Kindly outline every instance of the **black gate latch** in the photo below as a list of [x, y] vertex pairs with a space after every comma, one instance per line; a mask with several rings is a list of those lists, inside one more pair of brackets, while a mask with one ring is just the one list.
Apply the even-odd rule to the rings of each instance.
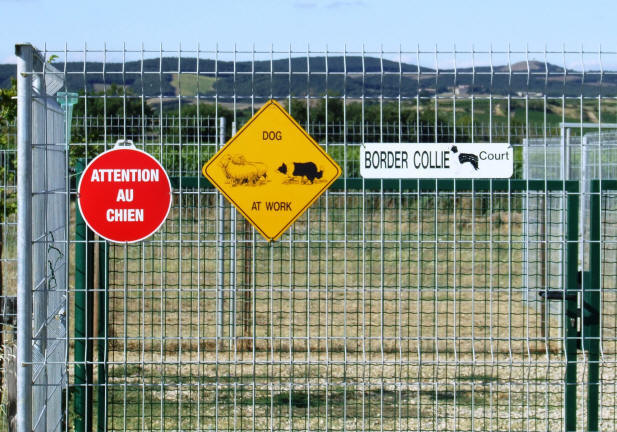
[[[578, 288], [576, 293], [567, 293], [563, 290], [549, 290], [539, 291], [538, 295], [546, 300], [577, 301], [577, 307], [573, 310], [567, 307], [565, 311], [566, 316], [572, 320], [576, 320], [577, 330], [577, 349], [588, 350], [589, 337], [593, 337], [591, 326], [598, 326], [600, 317], [599, 312], [587, 299], [589, 293], [583, 292], [583, 277], [585, 287], [590, 287], [590, 271], [582, 272], [578, 271]], [[579, 307], [579, 295], [583, 294], [582, 303], [582, 307]], [[581, 327], [581, 317], [583, 317], [583, 324]]]

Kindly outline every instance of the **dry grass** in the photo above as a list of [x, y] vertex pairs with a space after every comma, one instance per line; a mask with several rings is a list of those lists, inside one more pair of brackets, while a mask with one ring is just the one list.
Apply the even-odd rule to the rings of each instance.
[[[531, 257], [538, 257], [540, 244], [523, 242], [521, 214], [498, 211], [480, 216], [471, 214], [472, 203], [463, 199], [456, 217], [441, 213], [437, 220], [430, 211], [408, 209], [401, 215], [392, 210], [359, 214], [348, 211], [346, 227], [335, 221], [342, 220], [342, 215], [331, 208], [327, 243], [324, 236], [326, 220], [313, 212], [311, 226], [315, 236], [306, 234], [307, 219], [303, 218], [296, 224], [293, 244], [287, 238], [273, 245], [262, 242], [246, 244], [252, 257], [246, 264], [241, 223], [233, 269], [230, 243], [225, 247], [224, 338], [218, 344], [220, 349], [255, 349], [259, 351], [405, 352], [498, 353], [530, 354], [561, 351], [560, 318], [554, 315], [547, 321], [548, 333], [542, 329], [540, 301], [526, 302], [526, 296], [538, 297], [533, 291], [529, 293], [525, 283], [541, 283], [537, 277], [526, 279], [524, 272], [524, 246], [529, 248]], [[110, 293], [110, 325], [108, 331], [113, 349], [172, 351], [213, 350], [216, 345], [216, 243], [213, 236], [215, 218], [206, 212], [200, 215], [201, 226], [192, 222], [197, 216], [189, 210], [172, 216], [165, 233], [146, 247], [116, 248], [112, 251]], [[606, 329], [615, 329], [615, 300], [608, 291], [605, 295]], [[540, 273], [543, 267], [533, 261], [526, 271]]]
[[[465, 196], [453, 207], [445, 200], [422, 197], [423, 203], [407, 202], [399, 212], [397, 197], [387, 198], [382, 212], [375, 196], [349, 198], [347, 214], [333, 204], [327, 213], [318, 205], [276, 244], [244, 242], [243, 224], [239, 221], [234, 268], [228, 235], [226, 241], [224, 338], [216, 339], [216, 220], [212, 207], [174, 209], [164, 229], [145, 245], [113, 246], [110, 264], [108, 419], [110, 430], [204, 430], [221, 429], [252, 430], [563, 430], [563, 403], [565, 363], [559, 316], [552, 314], [543, 333], [539, 304], [526, 302], [527, 284], [540, 281], [524, 278], [524, 246], [530, 246], [531, 270], [539, 273], [539, 245], [523, 242], [521, 212], [508, 212], [494, 202], [490, 213]], [[617, 273], [606, 259], [603, 305], [602, 408], [602, 429], [610, 429], [614, 423], [617, 374], [617, 297], [611, 275]], [[584, 413], [586, 369], [578, 367], [579, 413]], [[245, 244], [249, 249], [249, 267], [245, 267]], [[236, 280], [235, 302], [230, 300]]]
[[[437, 219], [412, 207], [401, 216], [396, 211], [347, 213], [347, 227], [335, 222], [343, 217], [330, 209], [327, 242], [324, 215], [315, 211], [311, 216], [311, 237], [305, 232], [309, 221], [303, 217], [294, 228], [294, 243], [285, 238], [273, 246], [260, 242], [251, 248], [250, 285], [246, 287], [243, 241], [236, 246], [236, 302], [230, 302], [232, 271], [228, 246], [225, 272], [225, 323], [222, 341], [216, 338], [216, 244], [213, 240], [215, 218], [202, 213], [200, 226], [185, 222], [195, 217], [189, 210], [183, 215], [181, 243], [179, 217], [168, 224], [164, 247], [129, 248], [126, 253], [131, 259], [125, 267], [123, 250], [114, 251], [110, 297], [110, 355], [109, 420], [111, 429], [180, 429], [289, 430], [562, 430], [565, 359], [559, 316], [549, 314], [548, 335], [543, 333], [539, 308], [525, 301], [521, 214], [498, 211], [482, 216], [471, 214], [469, 202], [457, 211], [457, 218], [441, 213]], [[604, 292], [604, 316], [603, 427], [611, 427], [615, 404], [611, 385], [617, 376], [615, 336], [615, 292]], [[584, 386], [579, 384], [579, 412], [584, 411]], [[578, 382], [584, 384], [586, 371], [579, 368]]]
[[[198, 429], [269, 430], [299, 429], [324, 430], [360, 429], [383, 430], [563, 430], [563, 380], [565, 364], [562, 356], [547, 357], [543, 355], [513, 356], [496, 355], [482, 360], [464, 356], [424, 354], [421, 359], [412, 354], [402, 359], [391, 353], [384, 356], [374, 353], [347, 358], [341, 353], [296, 353], [292, 355], [261, 353], [214, 354], [202, 352], [192, 365], [177, 353], [165, 354], [163, 359], [156, 360], [132, 353], [126, 359], [129, 364], [114, 367], [109, 389], [109, 422], [111, 430], [138, 429], [194, 430]], [[610, 429], [615, 406], [610, 384], [617, 375], [615, 363], [602, 364], [604, 396], [602, 402], [603, 428]], [[584, 413], [584, 386], [580, 385], [579, 412]], [[585, 382], [585, 371], [579, 369], [578, 382]], [[125, 413], [124, 400], [130, 402]], [[583, 415], [578, 426], [583, 427]]]

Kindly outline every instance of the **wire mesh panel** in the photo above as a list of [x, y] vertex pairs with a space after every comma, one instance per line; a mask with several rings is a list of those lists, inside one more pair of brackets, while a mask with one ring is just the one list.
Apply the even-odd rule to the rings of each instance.
[[72, 150], [75, 155], [85, 156], [108, 148], [120, 139], [129, 139], [140, 144], [142, 148], [165, 163], [169, 177], [187, 176], [194, 177], [201, 175], [202, 159], [213, 156], [215, 147], [207, 146], [200, 147], [201, 143], [216, 142], [219, 132], [215, 117], [209, 116], [194, 116], [180, 117], [174, 116], [130, 117], [126, 118], [98, 116], [78, 117], [73, 120], [72, 128], [75, 135]]
[[601, 196], [601, 218], [600, 223], [601, 231], [601, 306], [602, 310], [601, 319], [601, 347], [599, 387], [600, 398], [599, 417], [602, 422], [609, 422], [616, 423], [617, 415], [615, 408], [615, 391], [616, 385], [614, 380], [608, 371], [615, 370], [617, 359], [614, 354], [617, 350], [617, 300], [615, 283], [617, 274], [617, 234], [615, 218], [617, 214], [617, 193], [614, 183], [611, 188], [604, 189]]
[[47, 431], [62, 430], [63, 390], [66, 385], [66, 341], [67, 275], [68, 236], [67, 215], [67, 189], [66, 177], [67, 169], [64, 113], [46, 89], [40, 88], [33, 101], [33, 167], [36, 167], [33, 177], [33, 234], [34, 243], [33, 250], [34, 287], [33, 298], [33, 408], [35, 416], [33, 423], [34, 430]]
[[16, 219], [15, 215], [16, 193], [15, 175], [16, 163], [15, 138], [15, 124], [9, 124], [6, 130], [7, 134], [6, 149], [0, 150], [0, 190], [3, 206], [0, 218], [0, 243], [1, 247], [0, 262], [0, 282], [1, 286], [0, 301], [1, 308], [0, 337], [0, 378], [2, 410], [0, 412], [0, 428], [8, 429], [8, 423], [14, 419], [16, 405], [15, 394], [16, 379], [15, 372], [16, 314], [15, 281], [17, 260], [16, 255]]
[[[99, 255], [86, 270], [95, 275], [85, 288], [97, 298], [73, 325], [93, 323], [91, 335], [71, 334], [67, 347], [69, 372], [89, 369], [91, 378], [71, 375], [64, 411], [65, 428], [86, 429], [78, 419], [87, 418], [99, 430], [491, 430], [568, 431], [585, 429], [594, 416], [591, 364], [598, 351], [590, 348], [580, 311], [593, 244], [602, 245], [602, 319], [599, 430], [611, 430], [615, 423], [615, 359], [612, 305], [611, 206], [604, 200], [602, 237], [598, 243], [579, 221], [591, 193], [581, 176], [594, 161], [590, 148], [599, 149], [600, 166], [613, 164], [603, 153], [610, 139], [600, 127], [616, 113], [614, 74], [584, 67], [590, 53], [511, 51], [360, 51], [172, 49], [66, 49], [52, 51], [66, 91], [79, 93], [68, 154], [70, 168], [87, 163], [118, 139], [130, 139], [161, 162], [171, 177], [174, 201], [167, 221], [154, 236], [135, 244], [107, 244], [93, 237]], [[277, 242], [265, 242], [201, 175], [201, 166], [268, 100], [276, 98], [341, 166], [344, 174]], [[367, 142], [511, 143], [515, 176], [512, 180], [367, 180], [360, 178], [360, 146]], [[564, 133], [565, 122], [594, 123], [599, 129]], [[79, 312], [81, 288], [70, 288], [70, 312]], [[81, 387], [92, 389], [84, 405], [74, 403]], [[81, 342], [90, 345], [83, 358], [74, 355]], [[71, 202], [76, 198], [76, 175], [71, 180]], [[602, 170], [602, 180], [609, 180], [612, 171]]]
[[[20, 195], [17, 199], [31, 201], [31, 220], [20, 220], [21, 229], [17, 237], [24, 236], [24, 225], [28, 225], [32, 243], [24, 245], [31, 256], [31, 267], [25, 270], [31, 274], [32, 286], [27, 288], [27, 295], [18, 299], [18, 303], [30, 304], [32, 316], [24, 320], [31, 328], [31, 340], [24, 340], [23, 333], [18, 336], [18, 344], [31, 344], [31, 359], [20, 359], [18, 346], [18, 398], [17, 402], [18, 416], [32, 416], [25, 422], [37, 431], [55, 431], [63, 429], [64, 422], [65, 392], [67, 381], [67, 330], [66, 321], [68, 283], [68, 187], [67, 144], [65, 138], [65, 115], [53, 96], [64, 84], [56, 69], [47, 62], [44, 56], [27, 45], [17, 47], [21, 59], [30, 58], [27, 62], [31, 70], [21, 70], [20, 81], [27, 77], [26, 85], [31, 87], [30, 98], [19, 95], [26, 109], [18, 112], [26, 118], [19, 118], [19, 125], [29, 129], [27, 148], [18, 148], [21, 158], [25, 151], [31, 152], [31, 166], [17, 168], [22, 170], [26, 169], [31, 180], [31, 191], [26, 195]], [[19, 383], [21, 371], [26, 366], [31, 367], [31, 374], [25, 378], [31, 382], [24, 384], [31, 386], [31, 400], [19, 400], [21, 389], [23, 395], [23, 381]], [[18, 138], [24, 136], [24, 130], [18, 130]]]
[[[590, 223], [590, 184], [594, 179], [617, 179], [617, 135], [613, 130], [617, 126], [613, 124], [561, 124], [560, 137], [531, 138], [523, 139], [523, 176], [527, 179], [543, 179], [580, 180], [585, 194], [581, 201], [579, 221], [580, 225], [579, 233], [582, 244], [579, 253], [579, 266], [588, 270], [589, 265], [589, 243], [583, 239], [589, 239]], [[561, 289], [563, 266], [563, 261], [558, 251], [547, 251], [543, 248], [535, 251], [539, 254], [547, 255], [549, 270], [545, 271], [541, 265], [535, 273], [531, 269], [528, 273], [528, 285], [530, 292], [527, 300], [537, 308], [542, 309], [545, 316], [553, 315], [558, 318], [562, 313], [563, 302], [546, 302], [536, 294], [546, 289]], [[563, 208], [563, 202], [559, 200], [545, 203], [539, 199], [540, 208], [534, 207], [533, 201], [527, 215], [531, 217], [552, 218], [554, 227], [555, 222], [562, 218], [560, 212], [554, 210]], [[531, 223], [527, 226], [529, 237], [540, 236], [550, 237], [551, 233], [546, 231], [548, 225]], [[541, 257], [534, 256], [534, 251], [528, 250], [528, 261], [542, 261]], [[541, 232], [533, 232], [535, 226]], [[614, 256], [608, 259], [613, 261]]]
[[[225, 315], [223, 338], [217, 338], [215, 261], [217, 242], [215, 200], [211, 191], [179, 197], [164, 230], [145, 246], [113, 246], [110, 252], [110, 297], [108, 421], [109, 429], [258, 430], [409, 430], [442, 428], [449, 430], [563, 429], [563, 379], [565, 363], [558, 336], [550, 338], [548, 348], [541, 332], [539, 315], [525, 307], [522, 218], [524, 193], [486, 190], [474, 192], [377, 190], [338, 190], [321, 199], [279, 242], [271, 244], [256, 238], [243, 221], [236, 221], [236, 240], [226, 234]], [[552, 239], [553, 247], [564, 247], [564, 237]]]

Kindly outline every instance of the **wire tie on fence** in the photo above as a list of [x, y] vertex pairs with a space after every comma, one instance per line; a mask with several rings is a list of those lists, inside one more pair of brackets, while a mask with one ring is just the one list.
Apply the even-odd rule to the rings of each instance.
[[131, 139], [118, 139], [114, 145], [114, 149], [123, 148], [130, 148], [135, 149], [136, 147]]

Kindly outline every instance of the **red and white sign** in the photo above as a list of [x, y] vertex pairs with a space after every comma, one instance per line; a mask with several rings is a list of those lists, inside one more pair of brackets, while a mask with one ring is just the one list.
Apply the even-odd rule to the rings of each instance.
[[128, 147], [115, 146], [117, 147], [96, 157], [85, 169], [78, 187], [78, 204], [87, 225], [100, 236], [112, 242], [125, 243], [136, 242], [147, 238], [159, 229], [164, 222], [170, 210], [172, 197], [170, 181], [165, 171], [158, 161], [148, 154], [132, 146]]

